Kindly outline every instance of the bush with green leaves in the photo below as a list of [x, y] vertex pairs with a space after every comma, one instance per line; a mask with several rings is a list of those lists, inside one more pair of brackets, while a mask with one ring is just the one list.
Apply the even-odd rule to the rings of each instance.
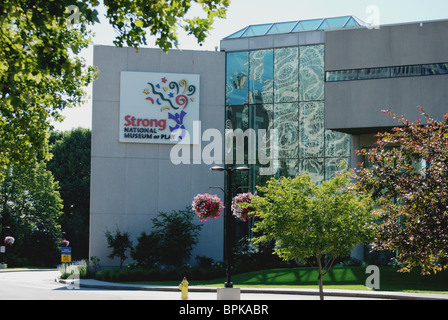
[[132, 242], [130, 239], [130, 234], [127, 232], [121, 232], [117, 227], [116, 231], [113, 233], [108, 230], [107, 229], [105, 233], [106, 239], [108, 243], [108, 247], [112, 249], [112, 253], [108, 255], [108, 258], [112, 259], [116, 257], [120, 258], [120, 268], [122, 268], [124, 261], [128, 258], [126, 252], [128, 250], [132, 250]]
[[150, 234], [142, 233], [138, 240], [138, 244], [132, 252], [132, 258], [136, 261], [138, 266], [149, 268], [155, 266], [157, 262], [167, 266], [180, 266], [188, 261], [191, 256], [191, 251], [198, 242], [198, 238], [203, 225], [194, 224], [195, 215], [189, 206], [183, 210], [174, 210], [170, 213], [160, 212], [155, 218], [151, 219], [153, 226], [152, 230]]

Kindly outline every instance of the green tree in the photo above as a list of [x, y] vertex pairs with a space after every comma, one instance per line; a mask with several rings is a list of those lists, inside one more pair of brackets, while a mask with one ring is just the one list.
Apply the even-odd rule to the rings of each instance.
[[120, 268], [122, 268], [124, 261], [128, 258], [126, 253], [128, 250], [132, 250], [132, 242], [130, 239], [130, 234], [127, 232], [122, 232], [117, 228], [114, 233], [106, 229], [105, 236], [108, 243], [108, 248], [111, 248], [112, 250], [111, 254], [108, 255], [108, 258], [112, 259], [118, 257], [120, 261]]
[[440, 271], [448, 267], [448, 123], [448, 114], [444, 114], [445, 121], [438, 121], [432, 118], [420, 108], [421, 113], [425, 117], [425, 121], [418, 120], [413, 124], [404, 116], [398, 116], [388, 111], [383, 111], [398, 121], [400, 126], [395, 128], [390, 132], [378, 133], [377, 148], [359, 150], [359, 154], [365, 156], [367, 166], [359, 170], [357, 175], [359, 191], [371, 196], [377, 208], [377, 212], [380, 219], [376, 228], [378, 233], [373, 249], [387, 251], [398, 252], [397, 260], [405, 265], [400, 271], [408, 271], [415, 267], [421, 267], [423, 273], [427, 273]]
[[160, 239], [153, 233], [149, 234], [149, 235], [142, 231], [141, 236], [137, 238], [138, 243], [135, 247], [131, 252], [131, 257], [136, 261], [137, 265], [146, 268], [151, 268], [155, 266], [161, 259], [162, 254], [159, 241]]
[[160, 262], [175, 266], [179, 266], [190, 258], [193, 247], [197, 244], [199, 235], [203, 225], [194, 223], [195, 214], [193, 212], [190, 207], [183, 210], [174, 210], [170, 213], [160, 212], [157, 217], [156, 217], [151, 220], [153, 225], [152, 229], [153, 238], [154, 236], [158, 240], [160, 256]]
[[65, 108], [80, 105], [85, 101], [86, 94], [83, 88], [93, 81], [95, 74], [94, 67], [85, 67], [85, 61], [77, 56], [83, 48], [87, 47], [90, 41], [90, 33], [87, 29], [87, 24], [95, 19], [94, 11], [85, 4], [85, 14], [81, 16], [81, 23], [78, 28], [68, 28], [66, 20], [67, 1], [28, 1], [8, 0], [0, 3], [0, 52], [0, 168], [6, 169], [9, 164], [18, 165], [32, 164], [38, 159], [48, 159], [48, 134], [51, 119], [61, 120], [60, 111]]
[[[0, 169], [5, 170], [10, 164], [17, 165], [31, 164], [38, 159], [46, 159], [48, 155], [48, 135], [51, 119], [61, 120], [60, 112], [66, 108], [80, 106], [86, 99], [85, 88], [96, 78], [96, 68], [86, 65], [85, 60], [79, 57], [79, 53], [91, 43], [91, 26], [99, 22], [97, 9], [101, 3], [97, 0], [74, 1], [70, 0], [53, 1], [35, 0], [5, 0], [0, 2], [0, 94]], [[117, 33], [115, 43], [118, 47], [125, 45], [137, 48], [147, 43], [146, 36], [155, 36], [157, 45], [166, 51], [178, 43], [176, 30], [179, 25], [202, 43], [215, 18], [224, 18], [230, 0], [155, 0], [149, 1], [105, 0], [106, 17]], [[201, 6], [206, 17], [189, 17], [193, 3]]]
[[14, 246], [8, 249], [10, 253], [7, 259], [15, 259], [15, 264], [26, 265], [26, 264], [47, 266], [56, 264], [60, 258], [59, 247], [61, 243], [61, 231], [59, 222], [62, 212], [62, 202], [58, 190], [58, 186], [50, 171], [46, 170], [45, 163], [40, 162], [28, 167], [12, 166], [4, 172], [4, 179], [0, 187], [0, 208], [1, 226], [11, 226], [11, 233], [16, 240]]
[[[348, 256], [355, 245], [368, 242], [374, 234], [370, 225], [371, 219], [369, 200], [353, 192], [349, 173], [343, 173], [319, 185], [315, 184], [308, 174], [300, 175], [295, 178], [282, 177], [278, 180], [271, 178], [265, 187], [257, 187], [258, 192], [263, 194], [251, 197], [251, 205], [257, 208], [258, 220], [253, 231], [261, 234], [253, 238], [256, 243], [275, 240], [275, 246], [274, 253], [286, 261], [297, 259], [304, 260], [313, 257], [317, 263], [320, 298], [323, 299], [323, 276], [330, 270], [335, 258]], [[327, 265], [322, 264], [322, 260], [327, 260]]]
[[91, 130], [82, 128], [78, 128], [62, 133], [54, 133], [50, 136], [52, 157], [46, 167], [52, 172], [54, 177], [59, 183], [60, 188], [59, 190], [64, 206], [63, 210], [64, 214], [61, 219], [61, 226], [72, 248], [72, 255], [78, 259], [87, 259], [89, 252], [89, 223], [90, 201], [90, 174], [91, 152]]

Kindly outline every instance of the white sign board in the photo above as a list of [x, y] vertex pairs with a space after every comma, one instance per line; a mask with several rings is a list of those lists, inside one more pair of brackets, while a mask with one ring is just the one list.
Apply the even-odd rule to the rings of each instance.
[[121, 72], [120, 97], [119, 141], [126, 143], [144, 143], [175, 144], [181, 142], [194, 144], [193, 139], [193, 121], [199, 121], [199, 96], [200, 76], [196, 74], [185, 74], [138, 72]]

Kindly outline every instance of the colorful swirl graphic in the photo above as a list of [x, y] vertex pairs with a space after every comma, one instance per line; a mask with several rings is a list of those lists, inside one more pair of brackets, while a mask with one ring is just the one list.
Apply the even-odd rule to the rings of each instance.
[[176, 97], [176, 103], [180, 105], [182, 108], [182, 105], [184, 110], [187, 107], [188, 103], [189, 102], [187, 97], [184, 95], [180, 95]]

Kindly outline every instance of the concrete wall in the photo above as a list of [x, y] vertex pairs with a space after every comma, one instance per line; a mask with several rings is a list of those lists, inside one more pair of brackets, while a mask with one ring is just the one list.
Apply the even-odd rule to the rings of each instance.
[[[192, 51], [170, 51], [168, 55], [157, 49], [145, 49], [119, 48], [107, 46], [94, 46], [94, 65], [99, 66], [99, 77], [93, 84], [92, 145], [90, 236], [90, 255], [100, 258], [102, 267], [118, 265], [118, 260], [111, 260], [106, 257], [110, 254], [104, 234], [106, 230], [115, 231], [117, 227], [121, 231], [130, 232], [135, 246], [140, 233], [151, 231], [151, 219], [161, 211], [167, 212], [182, 209], [191, 204], [194, 196], [199, 193], [211, 192], [215, 193], [220, 191], [210, 190], [209, 186], [224, 186], [224, 177], [222, 173], [210, 172], [210, 165], [200, 164], [187, 164], [173, 165], [170, 159], [171, 145], [119, 143], [120, 71], [183, 73], [200, 74], [200, 116], [203, 131], [209, 128], [215, 128], [223, 132], [225, 120], [225, 54], [218, 52]], [[209, 221], [204, 224], [199, 243], [192, 254], [193, 262], [196, 255], [202, 255], [222, 260], [223, 236], [222, 218], [215, 221]], [[218, 194], [223, 200], [225, 195]]]
[[[413, 122], [421, 116], [416, 106], [421, 106], [435, 118], [442, 118], [442, 114], [448, 110], [448, 75], [431, 76], [333, 82], [327, 82], [325, 88], [325, 96], [326, 106], [325, 110], [326, 128], [353, 133], [360, 133], [369, 132], [378, 128], [395, 126], [397, 122], [379, 112], [384, 109], [392, 110], [397, 114], [406, 114]], [[383, 26], [378, 30], [358, 29], [327, 31], [325, 35], [326, 41], [325, 63], [326, 71], [380, 67], [437, 63], [448, 63], [448, 21], [441, 21], [387, 26]]]
[[308, 45], [321, 44], [325, 42], [325, 31], [305, 31], [307, 32], [302, 32], [262, 36], [258, 36], [221, 40], [220, 45], [220, 50], [229, 52], [234, 51], [241, 51], [265, 49]]

